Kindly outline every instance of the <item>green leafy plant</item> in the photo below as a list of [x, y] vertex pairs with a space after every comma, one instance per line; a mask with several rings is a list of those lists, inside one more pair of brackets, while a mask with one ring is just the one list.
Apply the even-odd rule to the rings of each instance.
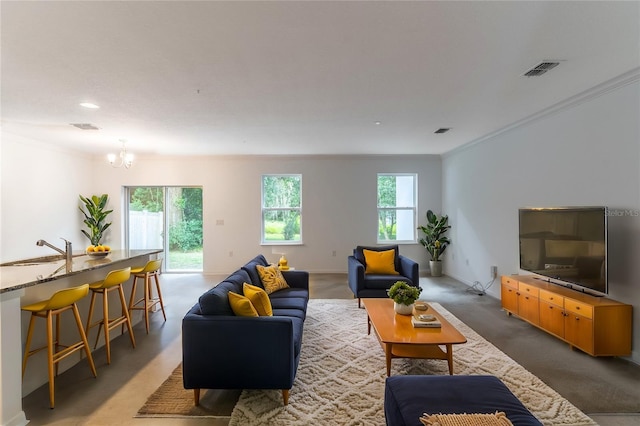
[[170, 225], [169, 237], [170, 248], [180, 250], [184, 252], [197, 249], [202, 247], [202, 220], [186, 220]]
[[288, 217], [285, 224], [283, 232], [285, 240], [293, 240], [296, 234], [300, 234], [300, 227], [298, 222], [299, 216], [293, 216]]
[[81, 231], [90, 241], [92, 245], [99, 245], [104, 232], [111, 224], [111, 222], [106, 222], [106, 218], [114, 210], [104, 210], [108, 200], [108, 194], [104, 194], [100, 196], [95, 195], [88, 197], [79, 196], [80, 200], [84, 203], [84, 210], [82, 205], [78, 207], [85, 217], [84, 222], [90, 232], [81, 229]]
[[420, 244], [426, 248], [431, 257], [431, 260], [438, 261], [440, 257], [444, 252], [449, 244], [451, 244], [451, 240], [444, 235], [451, 227], [448, 223], [448, 216], [438, 216], [429, 209], [426, 214], [427, 221], [427, 225], [417, 227], [426, 235], [420, 239]]
[[389, 297], [399, 304], [410, 305], [414, 303], [418, 299], [420, 294], [422, 290], [420, 287], [410, 286], [407, 282], [403, 281], [396, 281], [389, 289], [387, 292]]

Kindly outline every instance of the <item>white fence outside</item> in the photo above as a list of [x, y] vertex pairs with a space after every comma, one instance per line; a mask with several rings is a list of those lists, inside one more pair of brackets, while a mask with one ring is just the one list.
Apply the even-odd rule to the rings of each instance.
[[163, 231], [164, 217], [163, 212], [129, 211], [129, 249], [161, 249], [164, 247], [163, 238]]

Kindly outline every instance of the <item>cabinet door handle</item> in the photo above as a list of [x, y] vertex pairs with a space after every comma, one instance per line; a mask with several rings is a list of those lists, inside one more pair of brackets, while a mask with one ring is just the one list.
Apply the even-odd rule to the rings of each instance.
[[575, 318], [577, 322], [578, 320], [579, 322], [580, 318], [576, 316]]

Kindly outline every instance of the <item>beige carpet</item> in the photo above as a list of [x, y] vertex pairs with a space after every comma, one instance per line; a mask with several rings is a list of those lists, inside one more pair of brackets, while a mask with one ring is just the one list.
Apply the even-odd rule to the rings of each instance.
[[[288, 406], [282, 406], [282, 396], [280, 390], [246, 390], [242, 392], [231, 414], [230, 426], [260, 426], [267, 425], [290, 426], [315, 424], [340, 426], [385, 425], [383, 406], [385, 373], [384, 354], [375, 336], [366, 334], [366, 313], [352, 300], [328, 300], [312, 299], [309, 304], [300, 363]], [[454, 347], [454, 374], [491, 374], [500, 378], [534, 415], [546, 425], [596, 425], [593, 421], [560, 395], [480, 336], [439, 305], [432, 305], [467, 337], [468, 343]], [[446, 360], [399, 360], [392, 360], [392, 374], [449, 374]], [[138, 415], [189, 416], [216, 416], [225, 412], [217, 406], [215, 394], [209, 398], [210, 391], [204, 395], [208, 401], [203, 414], [171, 414], [168, 407], [182, 405], [176, 402], [164, 406], [157, 394], [152, 397]], [[173, 395], [184, 400], [193, 411], [193, 392], [183, 390], [178, 368], [156, 393]], [[158, 413], [141, 414], [147, 406], [155, 406]]]

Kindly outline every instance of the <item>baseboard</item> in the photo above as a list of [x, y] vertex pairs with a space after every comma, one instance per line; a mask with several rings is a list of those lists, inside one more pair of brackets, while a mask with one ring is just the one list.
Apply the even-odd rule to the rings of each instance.
[[[493, 290], [495, 291], [490, 291], [485, 294], [498, 300], [500, 300], [500, 292], [499, 287], [500, 279], [501, 278], [497, 277], [489, 290]], [[465, 285], [470, 288], [473, 288], [474, 282], [465, 279], [452, 274], [445, 273], [442, 275], [455, 280]], [[497, 288], [499, 290], [494, 290]]]
[[[315, 274], [340, 274], [346, 277], [348, 273], [344, 269], [338, 270], [321, 270], [307, 269], [295, 268], [299, 271], [303, 271]], [[212, 271], [202, 272], [200, 273], [204, 276], [229, 275], [234, 271], [224, 271], [220, 272]]]

